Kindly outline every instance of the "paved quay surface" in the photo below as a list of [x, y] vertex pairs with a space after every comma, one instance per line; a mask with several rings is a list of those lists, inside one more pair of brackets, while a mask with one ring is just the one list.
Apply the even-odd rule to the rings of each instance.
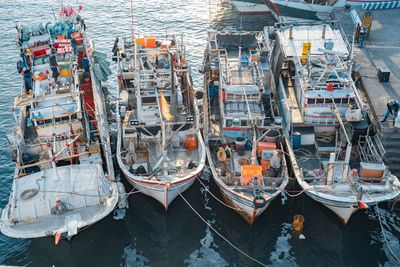
[[[400, 28], [399, 24], [400, 16], [400, 9], [392, 9], [390, 10], [380, 10], [372, 11], [373, 17], [371, 32], [369, 38], [365, 39], [361, 49], [357, 43], [355, 46], [355, 62], [361, 66], [360, 72], [363, 83], [368, 97], [376, 116], [381, 120], [386, 110], [386, 104], [389, 99], [393, 98], [400, 101]], [[350, 16], [350, 10], [342, 9], [335, 10], [336, 16], [349, 40], [351, 42], [354, 30], [354, 25]], [[378, 67], [384, 67], [390, 70], [390, 81], [387, 83], [380, 83], [377, 77]], [[357, 12], [361, 20], [365, 12], [360, 8], [356, 8]]]

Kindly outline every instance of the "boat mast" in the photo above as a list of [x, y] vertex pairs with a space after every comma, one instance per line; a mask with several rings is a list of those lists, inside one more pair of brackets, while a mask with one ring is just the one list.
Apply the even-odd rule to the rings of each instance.
[[131, 0], [131, 31], [132, 47], [133, 63], [133, 67], [135, 70], [136, 64], [136, 55], [135, 50], [136, 52], [135, 46], [135, 42], [134, 25], [134, 7], [133, 0]]
[[344, 163], [344, 169], [342, 175], [342, 181], [346, 181], [345, 180], [347, 177], [349, 170], [349, 165], [352, 147], [352, 144], [350, 139], [345, 128], [339, 111], [336, 105], [333, 100], [333, 104], [332, 108], [333, 112], [337, 118], [339, 122], [340, 126], [343, 130], [347, 143], [345, 156]]
[[163, 150], [161, 159], [159, 160], [155, 166], [157, 166], [161, 164], [164, 161], [164, 165], [163, 167], [164, 171], [164, 175], [167, 176], [168, 175], [167, 166], [167, 162], [165, 161], [163, 160], [165, 159], [167, 155], [166, 146], [166, 140], [165, 136], [166, 132], [165, 123], [163, 117], [162, 109], [161, 106], [159, 96], [157, 89], [157, 87], [155, 84], [154, 89], [155, 87], [155, 92], [160, 115], [161, 126], [162, 144], [162, 148]]

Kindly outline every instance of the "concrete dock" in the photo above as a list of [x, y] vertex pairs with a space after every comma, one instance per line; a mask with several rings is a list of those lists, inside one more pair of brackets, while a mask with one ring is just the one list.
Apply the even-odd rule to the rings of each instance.
[[[400, 101], [400, 31], [399, 27], [400, 9], [393, 9], [391, 10], [380, 10], [372, 11], [373, 17], [371, 32], [368, 38], [364, 40], [362, 48], [358, 42], [355, 46], [355, 63], [361, 65], [360, 74], [362, 86], [366, 97], [370, 104], [372, 113], [375, 117], [377, 124], [381, 130], [382, 140], [386, 153], [384, 157], [385, 161], [392, 173], [400, 177], [400, 129], [392, 127], [393, 117], [386, 122], [381, 124], [378, 122], [383, 119], [384, 114], [386, 111], [386, 104], [389, 99], [395, 99]], [[354, 33], [354, 24], [350, 15], [350, 10], [344, 9], [337, 9], [335, 14], [350, 42]], [[379, 67], [384, 67], [390, 71], [390, 81], [385, 83], [379, 82], [377, 75]], [[365, 12], [361, 8], [356, 10], [361, 20]]]
[[[377, 116], [381, 119], [386, 110], [386, 104], [388, 100], [392, 98], [400, 101], [400, 31], [399, 27], [400, 13], [400, 9], [394, 9], [390, 10], [380, 10], [372, 11], [373, 17], [372, 27], [370, 35], [364, 42], [362, 49], [356, 42], [355, 49], [355, 62], [361, 66], [360, 73], [367, 95], [374, 110]], [[354, 30], [354, 25], [350, 16], [350, 10], [340, 9], [336, 11], [336, 16], [351, 43]], [[385, 67], [390, 70], [390, 82], [386, 83], [380, 83], [377, 77], [378, 67]], [[357, 9], [360, 18], [361, 20], [365, 11]]]

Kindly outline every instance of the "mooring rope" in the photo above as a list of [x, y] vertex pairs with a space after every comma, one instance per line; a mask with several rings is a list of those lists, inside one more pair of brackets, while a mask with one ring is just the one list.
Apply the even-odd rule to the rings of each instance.
[[197, 175], [197, 179], [205, 189], [207, 195], [207, 193], [209, 194], [220, 203], [225, 206], [231, 209], [238, 211], [245, 211], [242, 209], [231, 206], [227, 204], [223, 201], [221, 200], [211, 192], [209, 188], [201, 181]]
[[391, 247], [390, 246], [385, 233], [381, 217], [380, 215], [378, 202], [365, 190], [363, 188], [363, 192], [365, 192], [370, 198], [374, 199], [375, 206], [376, 212], [380, 226], [383, 238], [386, 245], [389, 251], [389, 252], [393, 258], [394, 258], [396, 262], [400, 264], [400, 260], [393, 251]]
[[196, 211], [193, 207], [183, 196], [179, 190], [177, 190], [178, 193], [184, 201], [192, 210], [207, 226], [211, 229], [220, 237], [226, 242], [233, 248], [246, 257], [262, 266], [267, 266], [269, 265], [265, 264], [258, 260], [252, 257], [246, 253], [236, 246], [230, 241], [220, 233], [206, 220]]
[[395, 260], [396, 262], [400, 264], [400, 260], [393, 251], [389, 244], [389, 243], [386, 236], [380, 215], [378, 203], [376, 201], [375, 203], [376, 207], [376, 211], [379, 222], [381, 229], [382, 235], [384, 239], [386, 245], [391, 255]]
[[299, 196], [303, 193], [306, 191], [304, 189], [300, 191], [296, 194], [293, 194], [293, 195], [289, 193], [289, 190], [284, 189], [283, 191], [289, 196], [293, 198]]

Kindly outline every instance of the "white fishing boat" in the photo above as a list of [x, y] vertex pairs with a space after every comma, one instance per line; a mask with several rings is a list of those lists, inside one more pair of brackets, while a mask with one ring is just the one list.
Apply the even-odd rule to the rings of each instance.
[[174, 34], [156, 37], [148, 36], [139, 36], [124, 38], [114, 46], [118, 64], [119, 97], [117, 109], [118, 132], [117, 153], [117, 158], [119, 166], [127, 180], [139, 191], [158, 200], [166, 209], [175, 198], [190, 187], [201, 172], [205, 164], [205, 147], [199, 127], [199, 112], [190, 75], [190, 69], [185, 57], [183, 36], [179, 42]]
[[265, 3], [270, 10], [274, 18], [278, 21], [315, 20], [328, 20], [335, 7], [344, 7], [347, 1], [343, 0], [264, 0]]
[[363, 100], [351, 76], [353, 53], [351, 46], [342, 32], [335, 24], [307, 23], [286, 24], [281, 23], [276, 30], [276, 44], [271, 62], [275, 76], [286, 138], [289, 144], [288, 149], [291, 156], [294, 173], [299, 184], [307, 195], [329, 208], [346, 224], [353, 213], [377, 203], [390, 200], [400, 195], [400, 183], [397, 177], [391, 174], [382, 159], [384, 150], [368, 112], [368, 106]]
[[94, 69], [100, 70], [101, 56], [87, 40], [85, 32], [86, 25], [71, 7], [63, 7], [60, 13], [60, 17], [56, 22], [42, 23], [17, 27], [20, 58], [18, 69], [23, 76], [23, 84], [21, 94], [16, 97], [14, 105], [16, 122], [16, 130], [9, 135], [9, 140], [13, 147], [16, 165], [9, 201], [1, 215], [0, 229], [3, 234], [16, 238], [34, 238], [48, 236], [56, 236], [56, 242], [63, 236], [72, 237], [81, 229], [91, 225], [105, 217], [116, 207], [119, 197], [125, 193], [123, 187], [115, 182], [103, 94], [101, 88], [101, 82], [95, 74]]
[[288, 182], [288, 175], [285, 157], [283, 153], [285, 139], [281, 136], [281, 130], [277, 113], [277, 104], [271, 97], [271, 87], [273, 83], [268, 61], [270, 53], [268, 39], [264, 39], [262, 33], [257, 32], [223, 33], [211, 31], [208, 34], [208, 45], [206, 50], [204, 63], [205, 89], [208, 95], [204, 107], [204, 132], [208, 159], [214, 180], [217, 185], [226, 204], [240, 214], [249, 224], [253, 224], [257, 217], [261, 215], [275, 198], [281, 194]]
[[270, 11], [269, 10], [264, 0], [231, 0], [232, 5], [242, 14], [260, 14], [267, 13]]

